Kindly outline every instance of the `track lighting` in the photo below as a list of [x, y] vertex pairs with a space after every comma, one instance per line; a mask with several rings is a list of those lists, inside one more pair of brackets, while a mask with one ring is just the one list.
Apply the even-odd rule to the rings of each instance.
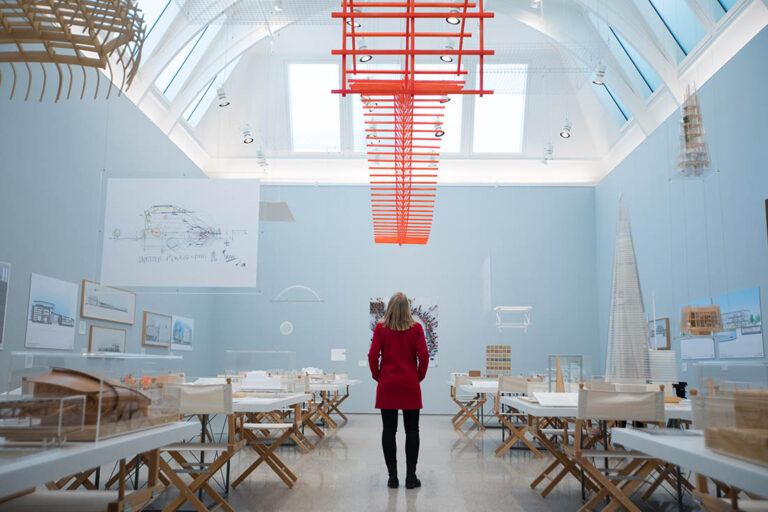
[[253, 143], [254, 139], [249, 125], [245, 124], [242, 128], [243, 142], [245, 144], [249, 144]]
[[[362, 25], [357, 20], [349, 19], [346, 22], [348, 26], [353, 26], [354, 24], [354, 28], [360, 28]], [[360, 9], [355, 9], [354, 8], [353, 13], [361, 13]]]
[[606, 67], [604, 64], [600, 64], [595, 71], [592, 79], [592, 83], [599, 86], [604, 85], [604, 81], [606, 72]]
[[225, 107], [230, 105], [230, 102], [227, 97], [224, 87], [218, 87], [217, 90], [218, 106], [221, 107]]
[[261, 147], [260, 146], [257, 152], [257, 165], [261, 167], [265, 167], [269, 165], [266, 159], [266, 157]]
[[553, 159], [553, 147], [551, 143], [548, 144], [544, 146], [543, 154], [542, 163], [546, 165], [549, 161]]
[[[444, 49], [452, 52], [455, 48], [454, 42], [450, 39], [446, 39], [445, 46], [444, 44]], [[453, 62], [453, 56], [450, 54], [445, 54], [440, 56], [440, 59], [442, 62], [449, 63]]]
[[[454, 25], [458, 25], [460, 22], [459, 18], [455, 16], [451, 15], [450, 15], [444, 20], [449, 24]], [[454, 14], [459, 13], [459, 9], [451, 9], [449, 13]]]
[[559, 134], [561, 138], [566, 139], [572, 138], [571, 137], [571, 133], [572, 123], [566, 118], [564, 125]]
[[273, 9], [278, 12], [284, 11], [283, 10], [283, 4], [282, 0], [274, 0]]
[[[364, 51], [368, 49], [367, 45], [364, 38], [360, 37], [358, 39], [357, 50]], [[373, 57], [369, 54], [364, 54], [359, 56], [359, 62], [364, 63], [371, 61]]]

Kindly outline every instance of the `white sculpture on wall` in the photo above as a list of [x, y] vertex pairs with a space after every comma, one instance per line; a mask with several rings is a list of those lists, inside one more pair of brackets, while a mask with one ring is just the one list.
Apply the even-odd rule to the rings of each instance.
[[620, 202], [617, 228], [608, 339], [606, 362], [606, 380], [611, 382], [646, 383], [650, 381], [651, 375], [649, 356], [649, 339], [650, 335], [646, 318], [627, 209], [623, 202]]

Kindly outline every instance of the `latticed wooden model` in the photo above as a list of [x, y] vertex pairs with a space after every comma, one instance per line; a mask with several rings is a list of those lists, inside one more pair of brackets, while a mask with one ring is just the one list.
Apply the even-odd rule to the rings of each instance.
[[[41, 101], [44, 95], [49, 79], [45, 64], [54, 64], [57, 74], [56, 102], [65, 94], [68, 100], [71, 95], [77, 67], [82, 71], [82, 87], [80, 98], [84, 98], [87, 81], [87, 68], [106, 69], [110, 78], [107, 94], [109, 98], [113, 79], [121, 91], [129, 87], [138, 69], [144, 36], [143, 18], [132, 0], [0, 0], [0, 62], [10, 63], [12, 75], [11, 100], [15, 95], [19, 73], [27, 74], [25, 100], [29, 100], [33, 79], [33, 65], [42, 68]], [[102, 74], [96, 70], [96, 85], [94, 97], [98, 95]], [[116, 64], [120, 70], [112, 69]]]
[[689, 86], [686, 91], [685, 100], [681, 107], [681, 125], [678, 167], [680, 173], [684, 176], [700, 176], [710, 169], [710, 159], [700, 107], [696, 90]]
[[[453, 94], [491, 94], [483, 86], [484, 57], [495, 53], [483, 47], [484, 20], [494, 15], [483, 10], [483, 0], [476, 3], [465, 0], [444, 1], [388, 0], [374, 1], [342, 0], [342, 12], [334, 12], [332, 16], [343, 20], [343, 49], [331, 51], [335, 55], [341, 55], [343, 68], [341, 89], [332, 92], [343, 94], [360, 94], [365, 110], [366, 137], [370, 167], [372, 208], [375, 243], [426, 244], [430, 236], [435, 200], [439, 141], [443, 134], [442, 120], [445, 104]], [[477, 90], [467, 90], [462, 67], [462, 57], [477, 56], [479, 69]], [[356, 61], [367, 62], [378, 56], [393, 56], [401, 61], [394, 68], [360, 67]], [[469, 50], [467, 40], [474, 35], [468, 31], [468, 21], [478, 23], [477, 47]], [[449, 71], [435, 69], [431, 63], [456, 62], [456, 66]], [[445, 39], [458, 41], [457, 45], [447, 44], [442, 48], [435, 43]], [[359, 43], [358, 38], [366, 38], [375, 49]], [[372, 30], [378, 21], [386, 30]], [[442, 79], [440, 75], [454, 75], [455, 79]]]
[[722, 330], [722, 319], [719, 305], [698, 307], [684, 306], [681, 309], [681, 332], [693, 335], [710, 335], [714, 332]]

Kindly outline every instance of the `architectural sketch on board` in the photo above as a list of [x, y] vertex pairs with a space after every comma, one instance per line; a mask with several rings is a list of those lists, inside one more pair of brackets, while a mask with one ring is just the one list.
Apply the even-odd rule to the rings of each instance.
[[252, 287], [256, 285], [259, 200], [259, 184], [257, 180], [214, 180], [170, 179], [148, 180], [113, 179], [109, 181], [105, 217], [101, 281], [111, 285], [201, 287], [205, 286]]
[[764, 353], [761, 310], [759, 286], [715, 296], [715, 303], [720, 307], [722, 322], [722, 331], [715, 333], [720, 358], [728, 359], [733, 358], [762, 358]]
[[[428, 351], [430, 359], [429, 364], [430, 367], [437, 367], [438, 363], [439, 342], [438, 339], [438, 306], [431, 301], [419, 298], [410, 298], [411, 312], [415, 321], [420, 323], [424, 331]], [[369, 326], [371, 334], [369, 341], [369, 346], [372, 341], [373, 333], [377, 323], [383, 318], [386, 307], [387, 300], [382, 297], [370, 298], [369, 307]]]
[[45, 348], [70, 350], [74, 348], [75, 322], [79, 286], [76, 284], [32, 273], [31, 279], [25, 346], [29, 348]]
[[136, 296], [133, 292], [103, 285], [83, 279], [81, 299], [81, 317], [132, 325], [135, 321]]
[[89, 352], [94, 353], [104, 352], [115, 353], [126, 353], [126, 339], [127, 331], [123, 329], [101, 326], [91, 325], [90, 329], [89, 348]]
[[194, 320], [180, 316], [174, 315], [172, 317], [172, 335], [171, 350], [193, 351], [194, 335]]
[[172, 317], [167, 315], [145, 311], [143, 317], [142, 341], [142, 345], [149, 346], [169, 347], [171, 343]]

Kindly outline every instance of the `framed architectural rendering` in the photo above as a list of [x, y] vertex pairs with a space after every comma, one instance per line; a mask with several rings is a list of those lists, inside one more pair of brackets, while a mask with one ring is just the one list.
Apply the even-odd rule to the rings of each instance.
[[650, 346], [652, 349], [663, 350], [671, 350], [670, 335], [670, 323], [669, 318], [661, 318], [649, 322], [650, 332]]
[[136, 296], [133, 292], [100, 284], [83, 279], [81, 301], [81, 316], [85, 318], [101, 320], [124, 324], [133, 325], [135, 322]]
[[143, 313], [142, 345], [146, 346], [169, 347], [171, 343], [172, 316], [146, 311]]
[[126, 349], [126, 337], [127, 331], [124, 329], [91, 325], [90, 329], [89, 352], [94, 353], [104, 352], [119, 353], [125, 353]]
[[78, 284], [72, 283], [33, 273], [31, 276], [25, 347], [37, 349], [41, 348], [67, 350], [72, 350], [74, 347]]
[[172, 337], [171, 350], [193, 351], [194, 333], [194, 320], [176, 315], [172, 315]]

